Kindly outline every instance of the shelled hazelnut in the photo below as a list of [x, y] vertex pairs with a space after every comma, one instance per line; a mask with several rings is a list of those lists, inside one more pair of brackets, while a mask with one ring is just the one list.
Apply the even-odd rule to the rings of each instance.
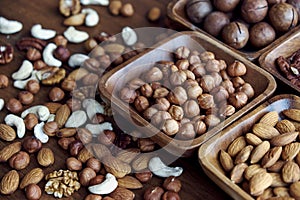
[[8, 87], [9, 81], [8, 77], [6, 75], [2, 74], [0, 74], [0, 89]]
[[18, 97], [19, 101], [24, 105], [28, 105], [32, 103], [34, 100], [34, 96], [31, 92], [25, 91], [21, 91], [20, 93], [19, 91]]

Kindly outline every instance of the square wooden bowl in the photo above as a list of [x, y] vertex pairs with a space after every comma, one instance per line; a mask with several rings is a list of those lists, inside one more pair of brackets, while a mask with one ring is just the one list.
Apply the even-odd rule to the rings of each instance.
[[229, 145], [233, 140], [242, 135], [247, 133], [258, 120], [266, 113], [271, 111], [275, 111], [280, 112], [283, 110], [291, 108], [300, 108], [300, 97], [293, 95], [287, 94], [282, 95], [278, 95], [268, 100], [264, 103], [251, 112], [235, 122], [229, 126], [221, 132], [210, 139], [199, 148], [198, 155], [199, 161], [205, 173], [221, 188], [232, 197], [235, 199], [254, 200], [252, 196], [246, 192], [239, 186], [231, 181], [225, 174], [218, 160], [219, 156], [220, 149], [226, 150]]
[[[186, 156], [190, 155], [192, 151], [204, 142], [250, 110], [270, 96], [276, 88], [276, 83], [273, 77], [267, 72], [240, 55], [221, 45], [214, 40], [207, 36], [197, 32], [183, 32], [172, 35], [172, 36], [139, 55], [106, 73], [99, 81], [99, 88], [100, 94], [104, 100], [111, 102], [113, 109], [127, 119], [135, 124], [140, 128], [159, 145], [168, 151], [175, 155], [181, 155]], [[173, 60], [173, 56], [172, 54], [179, 46], [185, 46], [193, 50], [197, 50], [201, 52], [205, 50], [210, 51], [215, 53], [217, 59], [224, 59], [228, 64], [238, 59], [245, 64], [247, 68], [247, 73], [243, 78], [252, 85], [255, 91], [255, 96], [242, 108], [218, 125], [214, 127], [201, 136], [199, 136], [192, 140], [178, 140], [168, 136], [153, 126], [140, 115], [136, 110], [129, 106], [119, 99], [118, 92], [124, 85], [127, 82], [135, 77], [139, 77], [142, 73], [150, 69], [157, 61], [166, 60]]]
[[284, 41], [280, 43], [278, 43], [269, 50], [261, 55], [259, 59], [259, 63], [261, 67], [262, 67], [273, 75], [281, 81], [285, 83], [285, 84], [299, 92], [300, 92], [300, 87], [298, 87], [294, 85], [281, 73], [276, 64], [276, 59], [280, 56], [287, 57], [291, 56], [294, 52], [300, 49], [300, 31], [294, 33]]
[[196, 31], [198, 31], [212, 38], [233, 51], [245, 57], [250, 60], [254, 60], [256, 59], [265, 52], [269, 49], [275, 44], [279, 44], [287, 38], [292, 33], [297, 31], [297, 27], [279, 37], [272, 43], [263, 48], [259, 49], [255, 49], [245, 48], [238, 50], [226, 44], [217, 38], [211, 35], [196, 25], [191, 22], [186, 14], [185, 7], [185, 6], [189, 0], [172, 0], [168, 5], [167, 12], [168, 16], [173, 20], [177, 22], [187, 28]]

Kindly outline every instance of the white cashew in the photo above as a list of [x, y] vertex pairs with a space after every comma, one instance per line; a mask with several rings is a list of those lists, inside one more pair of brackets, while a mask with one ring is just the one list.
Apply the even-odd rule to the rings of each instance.
[[48, 120], [48, 119], [50, 115], [49, 109], [46, 106], [42, 105], [36, 105], [38, 106], [34, 106], [27, 109], [21, 113], [21, 117], [24, 119], [25, 118], [27, 114], [32, 113], [37, 115], [40, 121], [44, 121]]
[[44, 133], [43, 128], [45, 123], [43, 122], [42, 122], [38, 124], [34, 127], [34, 133], [35, 137], [41, 141], [43, 143], [47, 143], [49, 139], [49, 136]]
[[32, 80], [36, 80], [39, 81], [38, 76], [40, 75], [39, 72], [40, 71], [34, 70], [33, 70], [31, 74], [31, 77], [27, 78], [29, 79], [23, 80], [18, 80], [14, 81], [13, 85], [15, 85], [13, 86], [19, 89], [24, 89], [28, 81]]
[[2, 110], [5, 104], [4, 99], [0, 98], [0, 112]]
[[23, 138], [25, 134], [26, 130], [24, 120], [21, 118], [17, 116], [12, 114], [8, 114], [5, 118], [4, 120], [7, 125], [11, 126], [15, 126], [17, 128], [17, 132], [18, 138]]
[[95, 26], [98, 24], [99, 20], [99, 16], [96, 10], [95, 10], [91, 8], [85, 8], [84, 10], [83, 8], [81, 12], [85, 14], [86, 14], [85, 23], [85, 25], [90, 27]]
[[78, 111], [74, 111], [70, 116], [65, 124], [65, 127], [69, 128], [73, 127], [71, 128], [76, 128], [81, 126], [82, 125], [87, 121], [87, 117], [85, 112], [81, 110], [76, 110]]
[[103, 133], [104, 130], [110, 130], [112, 131], [113, 129], [112, 124], [109, 122], [103, 122], [105, 123], [97, 124], [87, 124], [85, 128], [89, 130], [93, 135], [98, 135], [102, 133]]
[[18, 71], [17, 71], [12, 74], [12, 78], [15, 80], [22, 80], [28, 78], [31, 74], [33, 70], [33, 66], [31, 62], [27, 60], [24, 60]]
[[18, 32], [22, 30], [23, 27], [22, 23], [18, 22], [19, 21], [9, 20], [3, 17], [0, 17], [0, 33], [5, 34], [13, 34]]
[[88, 189], [91, 193], [96, 194], [102, 195], [109, 194], [114, 191], [117, 187], [118, 185], [118, 181], [117, 181], [115, 176], [110, 173], [107, 173], [106, 176], [106, 178], [102, 183], [88, 187]]
[[84, 54], [76, 53], [77, 54], [73, 54], [72, 57], [71, 55], [68, 61], [68, 65], [71, 67], [81, 66], [85, 60], [89, 58], [90, 57]]
[[154, 174], [161, 177], [166, 177], [173, 176], [177, 177], [181, 175], [183, 171], [183, 168], [179, 167], [169, 167], [163, 163], [159, 157], [154, 157], [150, 159], [148, 165], [149, 170]]
[[45, 48], [43, 52], [43, 59], [46, 64], [50, 66], [60, 67], [62, 64], [62, 62], [54, 57], [53, 53], [54, 51], [57, 47], [54, 43], [49, 43]]
[[89, 37], [88, 33], [83, 31], [76, 30], [75, 27], [71, 26], [63, 33], [66, 38], [69, 42], [76, 43], [80, 43], [88, 39]]
[[95, 5], [108, 6], [109, 4], [109, 0], [80, 0], [80, 3], [84, 5]]
[[90, 120], [92, 120], [92, 119], [95, 115], [97, 113], [105, 114], [105, 110], [103, 105], [102, 105], [97, 101], [93, 99], [86, 99], [82, 102], [82, 106], [85, 110]]
[[48, 120], [47, 118], [47, 122], [51, 122], [55, 120], [55, 116], [57, 115], [54, 114], [50, 114]]
[[135, 44], [137, 41], [138, 40], [136, 32], [131, 28], [127, 26], [128, 27], [124, 27], [122, 30], [122, 34], [121, 32], [122, 38], [124, 42], [127, 46], [131, 46]]
[[55, 37], [56, 33], [56, 31], [49, 29], [43, 29], [41, 25], [42, 24], [36, 24], [32, 26], [31, 31], [32, 36], [39, 39], [43, 40], [47, 40], [52, 38]]

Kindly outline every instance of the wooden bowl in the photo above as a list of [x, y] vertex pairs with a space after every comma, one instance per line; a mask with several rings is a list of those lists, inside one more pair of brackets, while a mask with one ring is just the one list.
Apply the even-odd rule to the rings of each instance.
[[198, 31], [212, 38], [233, 51], [245, 57], [250, 60], [254, 60], [258, 58], [258, 57], [269, 49], [275, 44], [279, 44], [283, 41], [291, 34], [294, 32], [296, 32], [295, 28], [290, 31], [279, 37], [272, 43], [263, 48], [259, 49], [251, 49], [251, 48], [246, 46], [246, 47], [239, 50], [236, 49], [226, 44], [217, 38], [211, 35], [191, 22], [190, 21], [187, 16], [185, 10], [185, 6], [189, 0], [172, 0], [168, 5], [167, 12], [168, 16], [173, 20], [177, 22], [187, 28], [193, 30]]
[[285, 58], [290, 56], [296, 51], [300, 48], [300, 31], [293, 33], [289, 38], [281, 43], [278, 43], [275, 45], [269, 50], [261, 55], [259, 59], [259, 63], [261, 67], [268, 71], [277, 78], [281, 81], [285, 83], [285, 84], [299, 92], [300, 92], [300, 87], [298, 87], [294, 85], [279, 71], [275, 62], [278, 57], [281, 56], [285, 57]]
[[[99, 90], [102, 98], [111, 103], [113, 109], [134, 124], [138, 124], [138, 128], [140, 129], [149, 136], [159, 145], [168, 151], [175, 155], [181, 155], [186, 156], [190, 155], [193, 150], [214, 135], [240, 117], [273, 93], [276, 87], [276, 83], [274, 79], [269, 73], [252, 63], [248, 60], [216, 42], [216, 41], [203, 34], [196, 32], [184, 32], [176, 34], [156, 45], [152, 48], [138, 55], [132, 59], [106, 73], [99, 81]], [[125, 104], [118, 96], [118, 91], [125, 85], [123, 84], [151, 68], [157, 61], [166, 60], [173, 60], [172, 54], [179, 46], [185, 46], [193, 50], [210, 51], [216, 54], [217, 59], [224, 59], [228, 64], [235, 60], [239, 60], [247, 66], [247, 73], [243, 78], [252, 85], [255, 91], [255, 96], [241, 109], [218, 125], [214, 127], [201, 136], [199, 136], [192, 140], [182, 141], [184, 140], [178, 140], [168, 136], [154, 127], [132, 108]]]
[[278, 95], [272, 98], [261, 105], [251, 112], [229, 126], [221, 132], [210, 139], [199, 148], [198, 155], [199, 161], [205, 173], [221, 188], [232, 197], [235, 199], [254, 200], [254, 198], [240, 187], [232, 182], [225, 174], [218, 160], [219, 156], [219, 152], [221, 149], [226, 150], [230, 143], [236, 138], [246, 133], [251, 129], [255, 122], [256, 122], [266, 113], [270, 111], [275, 111], [280, 112], [283, 110], [290, 108], [300, 108], [300, 97], [293, 95], [283, 94], [285, 95]]

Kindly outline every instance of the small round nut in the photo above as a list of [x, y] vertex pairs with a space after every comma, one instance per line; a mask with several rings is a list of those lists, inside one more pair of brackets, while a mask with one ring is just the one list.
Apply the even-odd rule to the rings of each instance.
[[152, 96], [153, 92], [153, 90], [151, 86], [149, 86], [151, 85], [147, 83], [143, 85], [142, 85], [140, 89], [141, 94], [146, 97], [147, 97], [147, 98]]
[[227, 67], [227, 71], [228, 75], [233, 76], [231, 77], [241, 76], [245, 75], [247, 71], [247, 69], [244, 63], [243, 63], [239, 61], [235, 61]]
[[243, 92], [237, 92], [233, 94], [228, 98], [229, 103], [235, 107], [237, 109], [241, 108], [242, 107], [247, 104], [248, 99], [247, 95]]
[[2, 74], [0, 74], [0, 89], [8, 87], [9, 81], [8, 77], [6, 75]]
[[170, 191], [176, 192], [176, 193], [180, 191], [181, 189], [181, 181], [177, 178], [173, 176], [169, 176], [171, 177], [166, 178], [163, 183], [163, 188]]
[[207, 129], [207, 127], [205, 123], [204, 124], [203, 120], [199, 119], [195, 121], [194, 124], [194, 128], [197, 135], [201, 135], [205, 133]]
[[129, 103], [133, 103], [135, 99], [137, 96], [137, 92], [134, 90], [127, 88], [129, 87], [126, 87], [122, 88], [119, 95], [120, 95], [120, 97], [124, 102]]
[[112, 145], [116, 138], [116, 135], [114, 131], [108, 130], [104, 130], [102, 134], [101, 132], [98, 136], [97, 139], [100, 143], [105, 145], [108, 146]]
[[124, 17], [129, 17], [133, 16], [135, 11], [134, 10], [133, 5], [131, 3], [127, 3], [123, 5], [120, 10], [121, 15], [126, 16]]
[[27, 136], [27, 138], [26, 136], [22, 142], [22, 145], [25, 150], [29, 153], [34, 153], [38, 151], [42, 148], [42, 144], [40, 140], [36, 138], [31, 136]]
[[25, 89], [33, 94], [37, 94], [38, 93], [40, 89], [40, 85], [38, 81], [36, 80], [29, 80], [26, 85], [25, 88]]
[[23, 107], [20, 101], [15, 98], [11, 98], [7, 101], [6, 106], [6, 107], [11, 113], [16, 114], [20, 113], [23, 109]]
[[95, 177], [96, 177], [96, 172], [91, 168], [87, 167], [85, 168], [80, 172], [79, 177], [80, 184], [83, 186], [88, 186], [91, 179]]
[[151, 180], [151, 179], [153, 175], [151, 171], [145, 171], [141, 172], [135, 173], [135, 176], [140, 182], [145, 183]]
[[155, 186], [157, 187], [151, 187], [147, 189], [146, 190], [144, 194], [144, 200], [160, 200], [164, 192], [164, 191], [161, 187]]
[[18, 98], [20, 102], [24, 105], [28, 105], [32, 103], [34, 100], [34, 96], [31, 92], [27, 91], [20, 91], [18, 95]]
[[168, 111], [173, 119], [177, 120], [181, 120], [183, 118], [184, 112], [183, 108], [181, 106], [173, 105], [172, 105]]
[[213, 97], [211, 94], [204, 93], [202, 94], [197, 98], [198, 102], [198, 103], [200, 107], [201, 108], [206, 110], [211, 108], [215, 105]]
[[163, 194], [162, 199], [163, 200], [180, 200], [180, 195], [179, 197], [178, 193], [171, 191], [167, 191]]
[[176, 134], [179, 130], [179, 124], [176, 120], [172, 119], [167, 119], [163, 125], [162, 129], [164, 132], [165, 133], [169, 136], [172, 136]]
[[42, 192], [39, 186], [35, 184], [30, 184], [25, 188], [26, 198], [29, 200], [39, 200], [41, 198]]
[[49, 95], [49, 99], [54, 102], [60, 101], [64, 98], [65, 94], [63, 90], [61, 88], [57, 87], [54, 87], [50, 90]]
[[83, 149], [84, 145], [83, 144], [80, 140], [75, 140], [68, 144], [69, 151], [72, 156], [77, 156], [79, 152]]
[[135, 107], [138, 112], [142, 112], [148, 108], [150, 104], [149, 103], [148, 99], [146, 97], [142, 96], [138, 96], [134, 101], [134, 103]]
[[54, 43], [58, 46], [62, 46], [66, 47], [68, 41], [64, 36], [60, 35], [56, 36], [54, 39]]
[[183, 124], [180, 128], [178, 133], [177, 134], [178, 138], [183, 140], [187, 140], [194, 139], [196, 135], [196, 132], [195, 132], [193, 124], [190, 122], [186, 122], [188, 123]]
[[100, 184], [101, 183], [105, 180], [105, 176], [101, 175], [97, 175], [97, 176], [91, 179], [89, 183], [89, 186], [96, 185]]
[[61, 138], [58, 140], [58, 144], [62, 149], [67, 150], [68, 150], [70, 144], [76, 140], [74, 137], [66, 137], [68, 138], [62, 137], [64, 138]]
[[47, 68], [47, 64], [42, 60], [38, 60], [34, 62], [33, 66], [35, 70], [40, 70], [45, 68], [46, 66]]
[[49, 136], [55, 136], [56, 134], [59, 130], [59, 128], [57, 122], [53, 121], [45, 123], [44, 128], [43, 126], [43, 131]]
[[53, 53], [54, 57], [63, 62], [69, 61], [68, 60], [71, 54], [70, 52], [65, 46], [59, 45], [54, 51]]
[[150, 21], [156, 21], [160, 18], [161, 14], [161, 12], [160, 8], [156, 7], [152, 7], [149, 11], [147, 17]]
[[98, 45], [97, 41], [93, 38], [88, 39], [85, 43], [85, 47], [88, 52], [92, 51], [92, 49]]
[[155, 103], [154, 107], [158, 109], [158, 110], [167, 111], [170, 107], [170, 102], [165, 98], [157, 98], [156, 100], [155, 98]]
[[11, 167], [17, 170], [21, 170], [26, 168], [29, 164], [30, 162], [30, 158], [29, 154], [24, 151], [21, 151], [15, 154], [9, 159], [9, 163], [10, 167]]
[[194, 100], [189, 100], [185, 102], [183, 106], [183, 109], [185, 117], [190, 118], [192, 118], [200, 114], [200, 108], [198, 103]]
[[246, 83], [244, 84], [239, 88], [236, 90], [239, 91], [243, 92], [247, 95], [248, 99], [252, 98], [254, 96], [255, 92], [252, 86], [250, 85], [252, 84]]
[[90, 194], [86, 196], [84, 200], [102, 200], [102, 197], [99, 195], [94, 194]]
[[29, 48], [26, 54], [27, 59], [31, 61], [36, 61], [40, 59], [41, 59], [42, 55], [41, 57], [41, 53], [38, 49], [34, 48]]
[[113, 0], [112, 2], [111, 0], [108, 8], [111, 14], [116, 16], [120, 14], [120, 10], [122, 7], [122, 1], [118, 0]]
[[68, 169], [72, 171], [80, 171], [82, 169], [82, 165], [81, 160], [80, 162], [77, 158], [73, 157], [69, 157], [68, 159], [67, 157], [66, 164]]
[[90, 160], [89, 158], [86, 164], [86, 166], [92, 169], [97, 173], [101, 170], [101, 163], [98, 159], [94, 158], [90, 158]]
[[38, 118], [35, 114], [31, 113], [29, 113], [29, 115], [28, 113], [24, 119], [25, 126], [27, 130], [33, 130], [34, 127], [36, 127], [34, 126], [38, 124]]

